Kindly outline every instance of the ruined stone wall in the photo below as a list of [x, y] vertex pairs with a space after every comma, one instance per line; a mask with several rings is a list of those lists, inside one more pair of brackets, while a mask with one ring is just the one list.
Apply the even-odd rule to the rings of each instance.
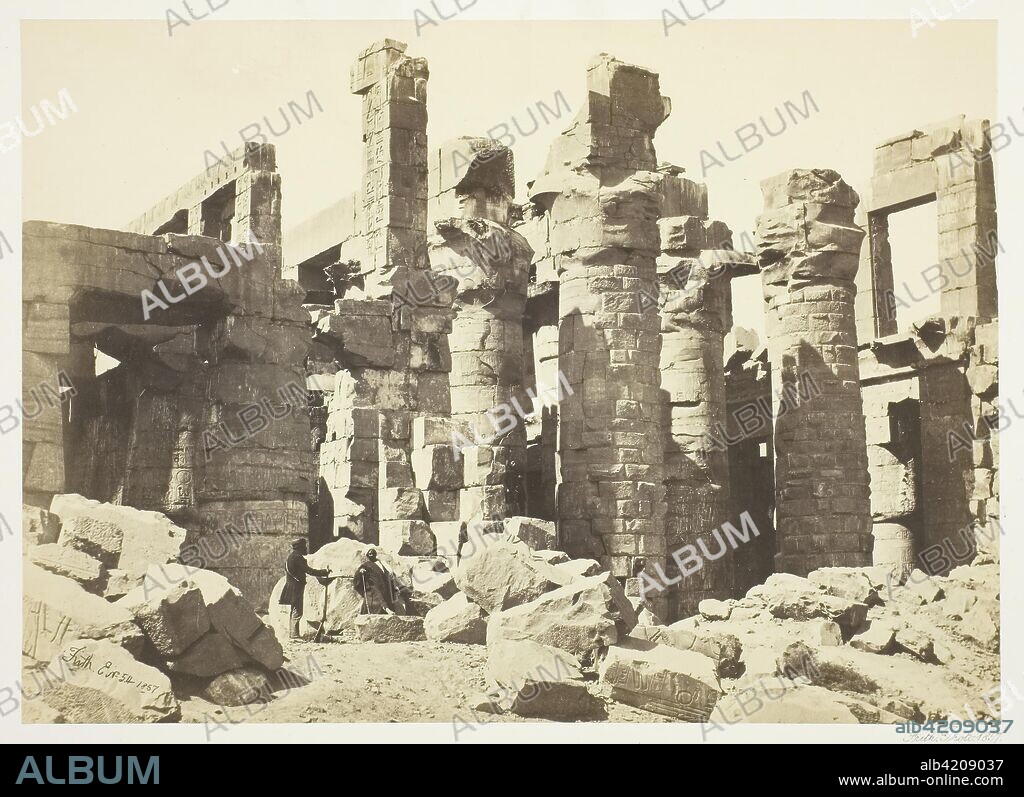
[[989, 418], [991, 423], [975, 423], [978, 439], [972, 441], [971, 461], [973, 468], [973, 481], [970, 503], [972, 519], [980, 530], [975, 535], [975, 548], [991, 560], [998, 561], [1002, 531], [1000, 516], [999, 435], [1009, 424], [1021, 418], [1013, 401], [1008, 399], [1004, 407], [999, 400], [999, 364], [998, 323], [989, 323], [975, 327], [967, 377], [972, 391], [971, 401], [973, 418]]
[[[58, 423], [58, 414], [44, 413], [26, 428], [26, 500], [46, 507], [52, 494], [78, 488], [88, 497], [164, 512], [188, 529], [202, 562], [223, 573], [256, 604], [264, 606], [291, 539], [307, 532], [307, 505], [312, 493], [312, 465], [303, 363], [310, 341], [298, 285], [277, 278], [279, 253], [273, 246], [238, 248], [212, 238], [170, 234], [158, 237], [31, 221], [25, 225], [26, 393], [31, 396], [30, 379], [55, 383], [57, 370], [67, 371], [76, 391], [67, 401], [70, 423]], [[120, 361], [116, 368], [97, 378], [92, 362], [93, 347]], [[176, 300], [144, 317], [143, 290]], [[262, 535], [243, 544], [235, 534], [245, 528], [245, 515], [253, 516]], [[38, 316], [42, 302], [48, 306], [48, 335], [40, 335]], [[188, 294], [185, 285], [197, 286], [196, 273], [206, 274], [206, 284]], [[35, 352], [42, 340], [50, 340], [50, 354]]]
[[[962, 115], [949, 120], [903, 133], [879, 144], [875, 149], [874, 168], [867, 218], [868, 238], [862, 257], [863, 272], [859, 281], [858, 314], [862, 335], [873, 328], [872, 337], [884, 337], [897, 332], [897, 315], [908, 307], [908, 292], [894, 277], [889, 235], [889, 216], [904, 210], [933, 202], [937, 204], [938, 263], [926, 270], [921, 281], [940, 294], [942, 318], [995, 318], [998, 314], [995, 262], [997, 226], [994, 178], [988, 120], [968, 120]], [[914, 293], [920, 293], [924, 286], [915, 286]]]

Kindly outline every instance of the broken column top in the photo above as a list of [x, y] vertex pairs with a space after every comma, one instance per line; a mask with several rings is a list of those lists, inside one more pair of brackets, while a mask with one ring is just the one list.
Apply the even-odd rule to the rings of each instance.
[[610, 184], [616, 184], [628, 174], [640, 171], [655, 171], [658, 167], [653, 140], [655, 132], [671, 112], [671, 101], [661, 94], [658, 74], [638, 66], [622, 62], [607, 54], [600, 54], [589, 64], [587, 75], [587, 97], [575, 120], [575, 124], [553, 142], [543, 173], [530, 188], [530, 199], [543, 205], [575, 178], [589, 172], [591, 176], [603, 174]]
[[623, 62], [603, 52], [589, 64], [587, 77], [589, 121], [596, 124], [605, 124], [634, 129], [653, 136], [658, 127], [667, 119], [671, 111], [671, 101], [661, 95], [659, 75], [647, 69]]
[[[406, 58], [405, 54], [408, 44], [387, 38], [368, 47], [361, 52], [352, 68], [351, 75], [351, 91], [355, 94], [364, 94], [372, 88], [378, 82], [390, 67]], [[424, 58], [408, 59], [415, 62], [418, 69], [425, 73], [427, 68], [427, 62]]]
[[765, 201], [764, 210], [769, 211], [800, 202], [837, 205], [854, 209], [859, 204], [860, 198], [854, 189], [848, 185], [836, 171], [828, 169], [793, 169], [762, 181], [761, 188]]
[[507, 147], [490, 138], [464, 136], [444, 142], [436, 152], [434, 161], [430, 165], [430, 196], [436, 196], [452, 190], [462, 193], [484, 188], [512, 197], [515, 193], [513, 152]]

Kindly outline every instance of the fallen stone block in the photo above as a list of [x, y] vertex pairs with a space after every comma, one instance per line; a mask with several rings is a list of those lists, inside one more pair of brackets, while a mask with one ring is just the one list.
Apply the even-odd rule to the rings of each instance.
[[390, 520], [380, 522], [379, 529], [380, 548], [399, 556], [429, 556], [435, 553], [436, 547], [436, 541], [429, 525], [424, 520]]
[[879, 620], [872, 620], [867, 628], [854, 635], [850, 641], [851, 647], [871, 653], [882, 655], [893, 652], [897, 629], [890, 623]]
[[426, 593], [415, 590], [405, 598], [405, 603], [408, 614], [420, 617], [425, 617], [429, 611], [439, 606], [444, 603], [444, 599], [437, 593]]
[[551, 565], [558, 565], [571, 561], [569, 555], [561, 551], [543, 550], [534, 550], [533, 554], [533, 558]]
[[459, 592], [457, 584], [455, 582], [453, 574], [449, 572], [442, 572], [427, 576], [421, 579], [417, 579], [415, 573], [413, 577], [414, 585], [414, 590], [424, 593], [433, 593], [439, 595], [443, 600], [447, 600]]
[[601, 703], [588, 691], [578, 659], [561, 650], [529, 641], [500, 641], [488, 648], [487, 675], [492, 682], [496, 683], [509, 703], [509, 710], [520, 716], [556, 720], [577, 720], [593, 714]]
[[360, 640], [378, 643], [386, 643], [416, 641], [422, 641], [426, 639], [423, 618], [392, 615], [360, 615], [355, 622], [355, 627]]
[[30, 549], [28, 558], [32, 563], [54, 574], [72, 579], [91, 592], [99, 592], [105, 580], [107, 570], [100, 561], [79, 550], [53, 543], [35, 546]]
[[836, 567], [816, 570], [809, 573], [807, 578], [810, 583], [820, 590], [832, 596], [871, 606], [880, 603], [879, 590], [877, 583], [877, 572], [873, 578], [862, 568], [844, 568]]
[[610, 647], [598, 668], [600, 680], [612, 687], [612, 698], [625, 704], [689, 722], [706, 722], [723, 692], [712, 660], [696, 652], [635, 640], [628, 640], [625, 645]]
[[906, 652], [924, 662], [935, 662], [934, 641], [926, 634], [918, 630], [907, 628], [901, 628], [896, 632], [895, 641], [897, 650]]
[[201, 590], [190, 582], [186, 581], [176, 584], [167, 591], [162, 590], [148, 600], [143, 600], [142, 590], [135, 590], [118, 603], [131, 612], [159, 655], [166, 658], [173, 658], [180, 655], [210, 629], [209, 617]]
[[464, 593], [459, 592], [426, 614], [424, 621], [424, 629], [427, 640], [465, 644], [486, 644], [487, 624], [483, 610], [477, 605], [471, 602]]
[[777, 673], [783, 677], [794, 679], [799, 676], [814, 684], [830, 690], [869, 694], [877, 692], [879, 688], [877, 682], [850, 663], [826, 658], [803, 643], [789, 645], [777, 662]]
[[712, 599], [701, 600], [698, 606], [698, 610], [702, 617], [710, 621], [723, 620], [728, 620], [732, 610], [730, 603], [723, 601]]
[[939, 583], [935, 577], [929, 576], [922, 571], [916, 569], [912, 571], [905, 584], [907, 591], [918, 597], [925, 603], [932, 603], [942, 599], [945, 595], [943, 588]]
[[60, 544], [79, 549], [103, 562], [108, 568], [123, 570], [140, 577], [151, 565], [169, 563], [177, 559], [187, 534], [161, 513], [139, 510], [128, 506], [103, 503], [74, 494], [53, 496], [50, 511], [61, 519], [62, 528], [59, 540]]
[[[780, 677], [776, 679], [760, 679], [754, 682], [738, 684], [736, 690], [720, 698], [710, 720], [711, 724], [733, 725], [739, 723], [779, 723], [856, 724], [861, 722], [849, 704], [851, 699], [820, 687], [797, 683]], [[866, 714], [875, 708], [862, 702]]]
[[124, 571], [115, 569], [108, 571], [106, 582], [103, 589], [103, 597], [109, 601], [115, 602], [126, 595], [138, 586], [140, 580]]
[[961, 620], [969, 613], [978, 601], [978, 594], [961, 586], [952, 586], [948, 591], [942, 604], [943, 613], [946, 617]]
[[464, 556], [454, 571], [455, 582], [461, 591], [490, 614], [527, 603], [560, 586], [563, 581], [552, 567], [532, 559], [530, 549], [524, 544], [498, 540], [487, 545], [477, 545], [470, 556]]
[[1000, 641], [999, 616], [999, 606], [997, 602], [987, 599], [981, 599], [964, 617], [959, 629], [960, 634], [976, 642], [989, 652], [998, 652]]
[[567, 651], [586, 664], [592, 663], [602, 649], [615, 644], [636, 626], [636, 616], [621, 587], [616, 581], [617, 593], [610, 584], [611, 577], [596, 576], [566, 586], [545, 594], [538, 599], [491, 615], [488, 622], [487, 637], [488, 645], [501, 640], [530, 640]]
[[[272, 629], [261, 620], [252, 606], [224, 576], [210, 571], [191, 568], [181, 565], [168, 564], [151, 567], [147, 573], [141, 590], [143, 595], [154, 595], [156, 590], [169, 591], [179, 584], [186, 582], [193, 584], [200, 590], [212, 628], [220, 632], [267, 670], [279, 669], [285, 660], [283, 650]], [[130, 594], [125, 600], [134, 600]]]
[[506, 538], [523, 541], [532, 551], [546, 551], [555, 549], [558, 544], [556, 523], [550, 521], [518, 516], [504, 519], [504, 529]]
[[824, 618], [836, 622], [848, 636], [862, 625], [867, 616], [868, 606], [848, 599], [822, 593], [806, 579], [791, 574], [777, 573], [769, 577], [765, 584], [752, 588], [748, 593], [748, 597], [753, 597], [763, 601], [771, 614], [777, 618], [803, 621], [818, 618]]
[[589, 559], [573, 559], [566, 562], [555, 565], [556, 571], [563, 575], [564, 580], [568, 583], [577, 580], [591, 577], [600, 574], [604, 569], [597, 560]]
[[246, 653], [234, 645], [228, 637], [217, 631], [211, 631], [196, 642], [180, 656], [166, 662], [167, 669], [176, 673], [206, 678], [215, 677], [223, 673], [238, 669], [250, 664], [251, 660]]
[[742, 645], [737, 637], [731, 634], [710, 631], [703, 629], [690, 629], [682, 627], [678, 623], [667, 627], [645, 627], [639, 625], [630, 632], [629, 636], [636, 639], [669, 646], [680, 650], [697, 652], [715, 661], [717, 675], [721, 677], [734, 678], [742, 674], [745, 668], [741, 660], [743, 651]]
[[51, 660], [74, 640], [105, 640], [122, 647], [132, 655], [141, 655], [145, 644], [144, 634], [128, 611], [86, 591], [75, 581], [46, 571], [30, 563], [26, 563], [24, 569], [23, 594], [23, 654], [36, 661], [47, 662]]
[[217, 705], [235, 707], [268, 701], [271, 693], [271, 684], [267, 674], [251, 668], [242, 668], [220, 674], [209, 682], [201, 692], [202, 696]]
[[39, 507], [24, 504], [22, 517], [23, 523], [23, 541], [26, 546], [36, 546], [57, 543], [60, 532], [60, 521], [59, 517]]
[[155, 668], [141, 663], [120, 646], [104, 641], [77, 641], [63, 648], [53, 666], [64, 665], [66, 677], [45, 690], [43, 698], [71, 724], [146, 723], [180, 720], [180, 705], [173, 695], [169, 678]]

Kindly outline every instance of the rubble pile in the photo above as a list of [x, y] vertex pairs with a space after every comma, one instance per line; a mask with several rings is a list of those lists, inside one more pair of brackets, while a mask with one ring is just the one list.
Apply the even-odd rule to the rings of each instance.
[[100, 723], [177, 721], [181, 716], [180, 698], [198, 695], [221, 705], [235, 706], [269, 698], [272, 675], [284, 665], [284, 652], [272, 628], [266, 625], [249, 602], [220, 574], [175, 563], [186, 533], [161, 514], [89, 500], [76, 495], [56, 495], [49, 511], [25, 507], [23, 670], [39, 692], [26, 705], [25, 721]]

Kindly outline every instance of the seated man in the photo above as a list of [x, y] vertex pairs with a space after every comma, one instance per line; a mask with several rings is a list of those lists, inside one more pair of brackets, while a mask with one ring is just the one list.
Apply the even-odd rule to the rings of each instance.
[[405, 602], [409, 589], [400, 584], [397, 578], [378, 558], [377, 550], [371, 548], [366, 555], [367, 560], [357, 570], [354, 577], [354, 588], [364, 599], [361, 614], [407, 614]]

